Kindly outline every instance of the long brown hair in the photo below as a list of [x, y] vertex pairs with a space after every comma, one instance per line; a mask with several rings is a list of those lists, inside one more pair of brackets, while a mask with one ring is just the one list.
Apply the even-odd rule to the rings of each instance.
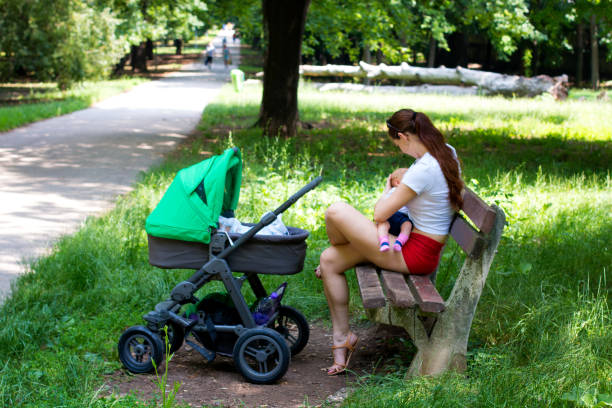
[[445, 142], [443, 134], [436, 128], [426, 114], [408, 109], [401, 109], [393, 114], [387, 121], [388, 132], [390, 137], [394, 139], [399, 139], [398, 133], [410, 133], [418, 136], [419, 140], [423, 143], [429, 152], [438, 162], [448, 185], [449, 191], [449, 199], [455, 210], [459, 210], [462, 206], [463, 202], [461, 194], [464, 184], [460, 176], [460, 166], [451, 149]]

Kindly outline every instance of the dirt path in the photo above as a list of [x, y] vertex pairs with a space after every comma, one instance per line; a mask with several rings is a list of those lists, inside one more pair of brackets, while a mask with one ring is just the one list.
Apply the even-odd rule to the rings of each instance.
[[[387, 372], [395, 367], [398, 361], [409, 361], [408, 351], [403, 342], [408, 337], [403, 330], [386, 326], [372, 326], [355, 329], [360, 338], [359, 348], [353, 355], [350, 368], [354, 373], [332, 377], [326, 376], [325, 367], [332, 365], [330, 347], [331, 341], [330, 330], [319, 324], [311, 324], [310, 340], [304, 350], [292, 359], [287, 373], [277, 384], [267, 385], [255, 385], [245, 382], [242, 376], [237, 372], [231, 359], [219, 357], [209, 365], [198, 353], [183, 346], [174, 356], [169, 365], [168, 378], [168, 390], [177, 381], [182, 383], [176, 400], [194, 407], [209, 406], [232, 407], [265, 407], [269, 408], [315, 406], [322, 404], [331, 396], [342, 398], [343, 390], [355, 383], [357, 376], [375, 372]], [[111, 392], [122, 395], [132, 392], [144, 399], [150, 399], [159, 394], [152, 375], [132, 375], [122, 370], [110, 377], [108, 382]]]
[[[0, 302], [10, 287], [10, 282], [24, 270], [23, 261], [39, 256], [62, 234], [72, 233], [88, 215], [92, 215], [111, 207], [115, 197], [130, 190], [140, 172], [161, 161], [164, 154], [172, 150], [194, 130], [206, 105], [214, 99], [222, 86], [230, 80], [229, 69], [224, 68], [222, 59], [216, 58], [211, 71], [204, 67], [202, 61], [183, 66], [182, 70], [134, 88], [129, 92], [109, 98], [90, 108], [59, 117], [41, 121], [8, 132], [0, 133], [0, 242]], [[222, 31], [214, 41], [220, 50], [223, 36], [227, 37], [235, 65], [239, 60], [239, 44], [231, 41], [231, 31]]]

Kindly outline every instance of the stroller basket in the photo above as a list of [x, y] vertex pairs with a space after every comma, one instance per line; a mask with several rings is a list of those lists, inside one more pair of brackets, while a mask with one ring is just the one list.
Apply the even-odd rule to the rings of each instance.
[[[284, 275], [296, 274], [302, 271], [307, 247], [305, 240], [309, 235], [308, 231], [294, 227], [287, 227], [290, 235], [256, 235], [241, 245], [233, 252], [226, 259], [231, 270], [236, 272]], [[149, 260], [151, 265], [167, 269], [198, 269], [208, 261], [209, 255], [209, 244], [156, 237], [148, 234]], [[230, 233], [230, 238], [235, 241], [239, 238], [240, 234]], [[250, 226], [255, 224], [244, 224]]]

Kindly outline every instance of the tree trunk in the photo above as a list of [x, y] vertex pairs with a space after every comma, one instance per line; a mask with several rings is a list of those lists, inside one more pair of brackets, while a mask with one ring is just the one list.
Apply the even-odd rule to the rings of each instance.
[[130, 53], [131, 64], [133, 71], [147, 72], [147, 61], [144, 42], [137, 45], [132, 45], [131, 48], [131, 55]]
[[183, 40], [181, 39], [175, 39], [174, 41], [174, 45], [176, 48], [175, 54], [177, 55], [181, 55], [182, 54]]
[[130, 54], [125, 54], [117, 63], [114, 67], [111, 76], [114, 77], [119, 75], [123, 73], [125, 66], [125, 65], [130, 58]]
[[598, 37], [597, 16], [593, 14], [590, 19], [591, 48], [591, 76], [592, 88], [596, 91], [599, 87], [599, 66], [598, 43]]
[[362, 61], [359, 66], [348, 66], [336, 65], [316, 66], [302, 65], [299, 70], [303, 75], [316, 76], [341, 76], [396, 79], [419, 83], [470, 86], [478, 86], [481, 91], [486, 94], [494, 94], [526, 96], [534, 96], [548, 92], [562, 99], [563, 91], [567, 86], [567, 75], [563, 75], [553, 78], [543, 75], [531, 78], [502, 74], [491, 72], [467, 69], [462, 67], [450, 68], [441, 67], [437, 68], [424, 68], [411, 66], [406, 63], [396, 66], [388, 66], [384, 64], [376, 65], [368, 64]]
[[432, 35], [430, 38], [429, 42], [429, 46], [428, 65], [426, 65], [430, 68], [434, 67], [435, 62], [436, 46], [436, 41]]
[[[370, 47], [366, 45], [364, 48], [363, 56], [363, 60], [368, 63], [371, 63], [371, 53], [369, 48]], [[364, 84], [366, 85], [370, 85], [370, 80], [369, 78], [365, 78], [364, 80]]]
[[264, 57], [264, 72], [262, 101], [260, 109], [260, 114], [257, 124], [263, 128], [265, 134], [272, 136], [280, 135], [285, 136], [292, 136], [296, 134], [298, 118], [298, 104], [297, 93], [299, 78], [299, 69], [301, 54], [301, 46], [307, 12], [310, 0], [296, 0], [289, 2], [278, 0], [262, 0], [264, 31], [267, 42]]
[[580, 22], [577, 27], [577, 63], [576, 82], [579, 87], [584, 79], [584, 23]]
[[151, 39], [147, 39], [146, 42], [145, 48], [146, 56], [148, 60], [153, 60], [154, 57], [153, 52], [153, 42]]

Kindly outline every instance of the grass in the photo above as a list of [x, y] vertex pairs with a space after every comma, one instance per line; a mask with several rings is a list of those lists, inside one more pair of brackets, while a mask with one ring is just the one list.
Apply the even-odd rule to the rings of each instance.
[[238, 68], [244, 72], [247, 78], [254, 78], [258, 72], [263, 72], [263, 51], [254, 49], [249, 47], [244, 46], [240, 48], [240, 63]]
[[40, 120], [58, 116], [89, 107], [96, 102], [127, 90], [145, 81], [139, 78], [122, 79], [92, 82], [85, 82], [69, 90], [59, 91], [55, 83], [10, 83], [0, 84], [0, 132], [12, 129]]
[[[309, 319], [328, 319], [320, 282], [311, 273], [326, 242], [323, 220], [325, 207], [338, 200], [349, 201], [368, 215], [382, 190], [384, 177], [394, 168], [411, 162], [397, 151], [384, 134], [384, 120], [399, 107], [410, 107], [429, 113], [455, 147], [464, 165], [464, 178], [486, 201], [498, 203], [507, 212], [509, 221], [488, 278], [472, 327], [467, 377], [449, 374], [441, 378], [403, 379], [410, 356], [400, 356], [361, 376], [345, 406], [421, 406], [454, 407], [593, 406], [612, 393], [612, 321], [610, 312], [612, 211], [610, 167], [612, 160], [612, 104], [599, 101], [567, 101], [419, 95], [391, 96], [318, 92], [305, 83], [300, 90], [300, 118], [314, 126], [294, 139], [267, 138], [251, 126], [257, 116], [262, 88], [248, 84], [239, 95], [226, 86], [216, 103], [209, 105], [202, 116], [202, 137], [180, 147], [163, 165], [148, 172], [131, 193], [119, 199], [114, 210], [101, 217], [88, 219], [80, 231], [57, 242], [51, 255], [32, 264], [31, 271], [20, 278], [0, 311], [0, 406], [63, 406], [126, 407], [136, 403], [133, 396], [119, 398], [103, 388], [103, 375], [119, 368], [115, 343], [125, 327], [141, 323], [141, 316], [165, 298], [175, 284], [190, 275], [189, 271], [155, 269], [148, 265], [144, 222], [178, 170], [233, 145], [241, 147], [245, 164], [237, 217], [243, 221], [255, 221], [317, 175], [324, 175], [324, 183], [301, 199], [282, 216], [285, 223], [311, 230], [304, 273], [287, 277], [263, 276], [264, 286], [271, 288], [288, 279], [287, 303], [301, 309]], [[443, 258], [437, 285], [444, 297], [450, 293], [460, 262], [457, 248], [450, 245]], [[353, 274], [348, 275], [353, 297], [351, 311], [356, 322], [364, 318]], [[207, 285], [203, 292], [219, 290], [219, 285]]]

